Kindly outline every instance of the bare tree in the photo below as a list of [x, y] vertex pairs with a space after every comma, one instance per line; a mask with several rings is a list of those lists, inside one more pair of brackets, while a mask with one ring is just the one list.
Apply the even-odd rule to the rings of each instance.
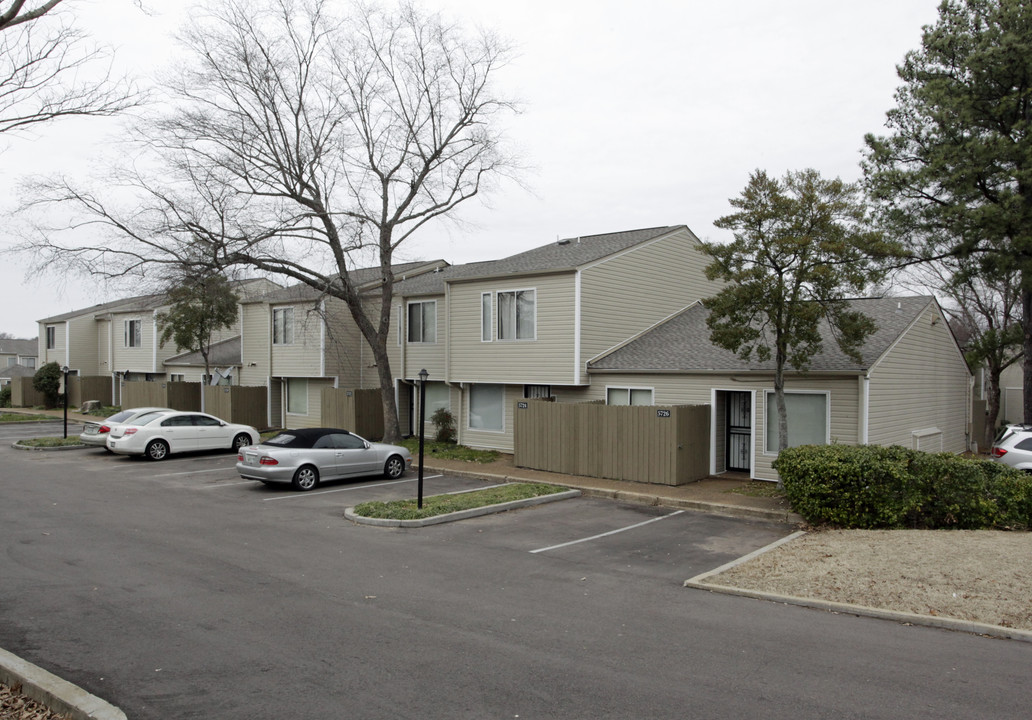
[[[517, 107], [494, 92], [492, 80], [511, 52], [504, 42], [486, 31], [472, 34], [403, 2], [395, 11], [357, 4], [346, 17], [334, 17], [328, 0], [233, 0], [211, 3], [182, 35], [189, 54], [167, 86], [175, 108], [144, 127], [141, 138], [157, 171], [122, 174], [118, 182], [133, 196], [118, 209], [111, 200], [62, 181], [36, 187], [37, 202], [59, 202], [76, 215], [66, 230], [95, 222], [110, 231], [92, 244], [60, 243], [53, 227], [39, 234], [34, 248], [45, 263], [72, 259], [89, 272], [117, 275], [144, 273], [155, 264], [250, 268], [290, 278], [344, 301], [373, 354], [383, 395], [386, 438], [393, 441], [400, 436], [388, 347], [395, 251], [429, 221], [451, 215], [458, 206], [518, 169], [518, 161], [506, 151], [498, 120]], [[381, 277], [374, 308], [350, 273], [361, 265], [378, 264]]]
[[110, 116], [136, 105], [140, 98], [130, 82], [113, 74], [108, 51], [89, 45], [84, 33], [72, 26], [69, 14], [55, 11], [63, 0], [0, 0], [0, 133], [6, 133], [69, 116]]

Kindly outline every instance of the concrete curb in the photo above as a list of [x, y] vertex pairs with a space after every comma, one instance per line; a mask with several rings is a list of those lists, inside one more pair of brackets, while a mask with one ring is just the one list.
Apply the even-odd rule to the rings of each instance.
[[685, 580], [684, 587], [822, 610], [829, 612], [888, 620], [896, 623], [937, 628], [1023, 642], [1032, 642], [1032, 631], [1023, 630], [947, 617], [938, 617], [832, 601], [787, 595], [707, 583], [707, 579], [748, 561], [806, 534], [799, 531], [715, 569]]
[[355, 523], [383, 527], [417, 528], [476, 517], [573, 498], [581, 495], [580, 490], [568, 490], [568, 491], [508, 502], [474, 508], [417, 520], [406, 520], [371, 518], [355, 514], [353, 507], [346, 507], [345, 512], [345, 517]]
[[583, 496], [603, 498], [654, 506], [667, 506], [737, 518], [769, 521], [797, 525], [805, 523], [801, 515], [788, 511], [778, 511], [719, 503], [671, 498], [654, 492], [650, 493], [627, 490], [612, 490], [573, 485], [546, 480], [531, 479], [515, 475], [505, 475], [427, 466], [428, 470], [501, 482], [540, 482], [578, 488]]
[[113, 705], [58, 677], [0, 648], [0, 682], [12, 687], [21, 686], [22, 694], [44, 705], [55, 713], [66, 715], [73, 720], [126, 720], [125, 713]]

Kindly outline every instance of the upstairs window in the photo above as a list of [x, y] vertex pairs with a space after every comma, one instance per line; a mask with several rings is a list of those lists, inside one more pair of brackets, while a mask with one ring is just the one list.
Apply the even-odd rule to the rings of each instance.
[[408, 308], [408, 343], [436, 343], [436, 301], [410, 302]]
[[125, 347], [142, 347], [142, 319], [124, 320], [124, 339]]
[[277, 308], [273, 310], [273, 345], [289, 345], [294, 343], [294, 334], [293, 330], [294, 320], [294, 308], [289, 307], [285, 308]]
[[498, 311], [498, 319], [497, 324], [498, 340], [533, 340], [536, 336], [536, 290], [519, 290], [517, 291], [505, 291], [497, 293]]
[[56, 326], [46, 326], [46, 349], [56, 349]]

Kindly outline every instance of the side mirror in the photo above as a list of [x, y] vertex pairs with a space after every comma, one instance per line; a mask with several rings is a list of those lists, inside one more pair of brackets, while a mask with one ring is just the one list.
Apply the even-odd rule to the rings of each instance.
[[364, 445], [365, 449], [369, 449], [372, 447], [370, 442], [368, 441], [364, 441]]

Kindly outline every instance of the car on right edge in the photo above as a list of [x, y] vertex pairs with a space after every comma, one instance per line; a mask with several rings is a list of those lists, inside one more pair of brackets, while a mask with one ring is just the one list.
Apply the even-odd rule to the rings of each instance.
[[992, 459], [1005, 465], [1028, 472], [1032, 472], [1032, 425], [1020, 424], [1011, 424], [1002, 428], [991, 450]]

